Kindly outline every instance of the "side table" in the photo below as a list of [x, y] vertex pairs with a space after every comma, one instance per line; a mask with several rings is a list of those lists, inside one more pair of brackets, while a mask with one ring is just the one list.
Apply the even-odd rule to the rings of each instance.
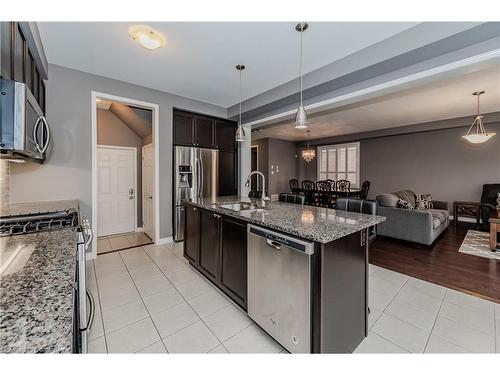
[[496, 251], [497, 243], [497, 233], [500, 232], [500, 211], [497, 209], [496, 211], [492, 213], [492, 215], [489, 220], [490, 226], [490, 250], [494, 252]]
[[476, 227], [479, 227], [480, 221], [481, 206], [480, 202], [455, 201], [453, 204], [453, 218], [455, 226], [457, 226], [459, 216], [475, 218], [476, 222]]

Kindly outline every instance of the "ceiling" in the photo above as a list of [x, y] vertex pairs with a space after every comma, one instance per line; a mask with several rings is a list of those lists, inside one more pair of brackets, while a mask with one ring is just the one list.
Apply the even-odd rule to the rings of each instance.
[[[500, 111], [500, 63], [497, 66], [420, 86], [416, 88], [405, 90], [331, 110], [314, 114], [309, 117], [310, 138], [315, 139], [363, 132], [466, 116], [470, 115], [471, 119], [476, 110], [476, 99], [470, 94], [478, 90], [486, 90], [485, 94], [481, 96], [481, 112], [486, 113]], [[306, 131], [295, 129], [293, 120], [287, 120], [276, 124], [270, 125], [252, 133], [252, 139], [257, 139], [269, 137], [283, 139], [291, 141], [300, 141], [308, 139]]]
[[[166, 46], [158, 50], [149, 51], [134, 43], [128, 35], [128, 28], [134, 23], [110, 22], [39, 22], [38, 27], [49, 63], [55, 64], [203, 101], [227, 108], [239, 101], [238, 73], [234, 67], [241, 62], [247, 66], [243, 73], [243, 100], [247, 99], [299, 77], [299, 34], [294, 30], [295, 23], [285, 22], [216, 22], [177, 22], [147, 23], [166, 36]], [[312, 71], [415, 26], [416, 22], [313, 22], [304, 35], [304, 74]]]

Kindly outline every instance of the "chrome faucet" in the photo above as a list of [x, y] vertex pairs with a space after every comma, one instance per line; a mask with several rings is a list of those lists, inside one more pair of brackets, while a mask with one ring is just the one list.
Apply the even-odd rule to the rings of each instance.
[[261, 176], [263, 181], [262, 200], [265, 201], [269, 201], [270, 199], [270, 198], [266, 196], [265, 186], [265, 178], [264, 174], [259, 171], [252, 171], [248, 176], [245, 185], [245, 187], [249, 187], [250, 186], [251, 176], [255, 174], [257, 174]]

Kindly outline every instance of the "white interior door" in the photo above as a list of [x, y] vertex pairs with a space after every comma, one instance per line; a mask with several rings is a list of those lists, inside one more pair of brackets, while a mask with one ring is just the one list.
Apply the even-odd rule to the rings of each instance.
[[135, 198], [136, 186], [136, 168], [137, 164], [136, 153], [136, 149], [132, 148], [102, 146], [98, 146], [97, 151], [97, 165], [98, 175], [97, 179], [98, 193], [98, 236], [102, 236], [135, 231], [136, 213], [136, 202]]
[[152, 143], [142, 147], [142, 191], [143, 195], [142, 199], [143, 215], [143, 231], [154, 241], [154, 225], [153, 202], [153, 193], [154, 153], [154, 149]]

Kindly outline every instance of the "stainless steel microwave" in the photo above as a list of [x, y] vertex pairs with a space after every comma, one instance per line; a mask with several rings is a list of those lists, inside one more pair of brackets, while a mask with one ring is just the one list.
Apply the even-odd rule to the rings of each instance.
[[15, 81], [2, 79], [0, 83], [0, 111], [1, 127], [0, 154], [2, 158], [17, 159], [31, 159], [40, 162], [44, 162], [46, 151], [49, 146], [51, 137], [48, 123], [39, 105], [29, 89], [25, 84]]

